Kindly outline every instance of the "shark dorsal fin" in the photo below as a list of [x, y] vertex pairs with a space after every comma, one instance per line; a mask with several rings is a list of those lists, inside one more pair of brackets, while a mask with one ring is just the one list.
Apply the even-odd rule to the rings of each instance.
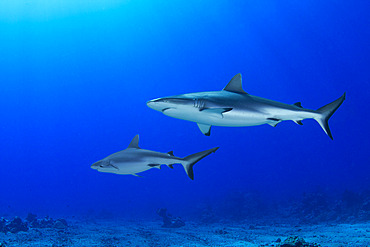
[[236, 75], [235, 75], [226, 86], [223, 90], [236, 93], [241, 93], [246, 94], [242, 87], [242, 77], [240, 73]]
[[138, 144], [139, 142], [139, 135], [136, 135], [132, 140], [128, 147], [129, 148], [139, 148]]
[[173, 151], [169, 151], [168, 153], [170, 156], [174, 156], [174, 155]]
[[302, 108], [301, 102], [297, 102], [292, 105], [294, 105], [298, 107]]

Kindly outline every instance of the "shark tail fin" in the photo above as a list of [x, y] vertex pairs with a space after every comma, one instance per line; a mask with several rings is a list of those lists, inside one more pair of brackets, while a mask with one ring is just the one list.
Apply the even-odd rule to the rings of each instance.
[[320, 125], [327, 135], [332, 139], [333, 139], [328, 123], [328, 121], [333, 114], [338, 109], [345, 99], [345, 92], [341, 97], [334, 101], [318, 109], [317, 111], [320, 115], [318, 117], [314, 118]]
[[190, 179], [194, 180], [194, 175], [193, 168], [194, 164], [195, 164], [202, 159], [212, 153], [216, 151], [219, 147], [216, 147], [214, 148], [200, 152], [190, 155], [184, 158], [183, 157], [183, 162], [181, 163]]

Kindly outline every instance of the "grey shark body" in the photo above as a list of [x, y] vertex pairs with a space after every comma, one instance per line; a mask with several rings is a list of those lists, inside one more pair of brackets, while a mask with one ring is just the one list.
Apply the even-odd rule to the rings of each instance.
[[168, 116], [184, 120], [196, 122], [203, 134], [209, 136], [212, 125], [217, 126], [238, 127], [268, 124], [275, 127], [279, 122], [287, 120], [291, 120], [302, 126], [302, 120], [311, 118], [316, 120], [331, 139], [332, 137], [328, 124], [328, 120], [331, 116], [339, 107], [345, 99], [345, 93], [340, 98], [329, 104], [316, 110], [307, 109], [302, 107], [300, 102], [293, 104], [287, 104], [255, 96], [248, 94], [243, 90], [242, 85], [241, 74], [236, 74], [223, 90], [219, 91], [202, 92], [185, 94], [155, 99], [147, 102], [148, 106], [153, 109], [159, 111]]
[[160, 169], [161, 165], [168, 165], [171, 169], [173, 164], [180, 164], [184, 166], [185, 171], [190, 178], [194, 180], [193, 166], [194, 164], [218, 149], [218, 147], [204, 151], [182, 158], [174, 156], [172, 151], [167, 153], [157, 152], [140, 148], [138, 144], [139, 140], [139, 136], [137, 134], [133, 139], [127, 149], [118, 152], [108, 156], [101, 160], [94, 163], [91, 168], [99, 171], [100, 172], [112, 173], [126, 175], [130, 174], [135, 176], [139, 173], [154, 168]]

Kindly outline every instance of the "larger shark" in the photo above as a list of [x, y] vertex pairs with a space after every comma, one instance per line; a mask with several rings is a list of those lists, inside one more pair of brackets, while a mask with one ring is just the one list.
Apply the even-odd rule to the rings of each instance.
[[139, 137], [137, 134], [126, 149], [110, 155], [103, 159], [92, 164], [91, 168], [102, 172], [120, 174], [129, 174], [137, 176], [138, 173], [154, 168], [160, 168], [162, 164], [169, 166], [171, 169], [173, 164], [181, 164], [185, 170], [190, 179], [194, 180], [194, 175], [193, 168], [194, 164], [210, 154], [216, 151], [218, 147], [190, 155], [184, 158], [174, 156], [173, 151], [166, 153], [162, 153], [149, 150], [141, 149], [138, 144], [139, 142]]
[[251, 126], [268, 124], [274, 127], [279, 123], [286, 120], [291, 120], [302, 126], [302, 120], [307, 119], [313, 119], [317, 121], [328, 136], [333, 139], [328, 123], [328, 120], [343, 102], [345, 98], [345, 94], [336, 100], [316, 110], [307, 109], [302, 107], [300, 102], [293, 104], [287, 104], [247, 94], [242, 87], [242, 78], [241, 74], [236, 74], [222, 91], [218, 91], [202, 92], [185, 94], [151, 100], [146, 103], [152, 109], [159, 111], [168, 116], [184, 120], [196, 122], [202, 133], [209, 137], [212, 125], [234, 127]]

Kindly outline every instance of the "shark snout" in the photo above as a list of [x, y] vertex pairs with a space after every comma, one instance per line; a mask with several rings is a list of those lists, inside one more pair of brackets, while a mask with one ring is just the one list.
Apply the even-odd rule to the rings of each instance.
[[146, 102], [147, 106], [151, 108], [152, 108], [155, 103], [155, 100], [150, 100]]
[[93, 163], [91, 166], [91, 168], [97, 170], [101, 167], [102, 161], [100, 161]]
[[168, 105], [168, 101], [166, 99], [162, 98], [157, 98], [159, 99], [154, 99], [147, 102], [147, 106], [152, 109], [159, 111], [163, 111], [163, 109], [165, 109], [169, 107]]
[[91, 165], [91, 168], [99, 171], [100, 172], [115, 172], [119, 170], [119, 167], [115, 166], [111, 160], [100, 160]]

